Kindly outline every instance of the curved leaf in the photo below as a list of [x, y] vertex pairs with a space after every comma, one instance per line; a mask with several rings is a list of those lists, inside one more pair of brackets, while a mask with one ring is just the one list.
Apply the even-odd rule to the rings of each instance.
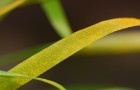
[[[139, 19], [131, 18], [119, 18], [115, 19], [107, 20], [96, 24], [89, 27], [76, 32], [68, 37], [63, 39], [59, 41], [47, 48], [38, 53], [19, 64], [15, 67], [8, 71], [11, 72], [16, 73], [29, 76], [36, 77], [48, 70], [59, 63], [64, 60], [70, 56], [88, 45], [101, 38], [113, 32], [130, 27], [137, 26], [139, 26], [140, 25], [140, 21]], [[10, 82], [10, 84], [4, 85], [2, 84], [4, 83], [0, 83], [0, 86], [1, 90], [3, 90], [8, 89], [6, 90], [16, 89], [26, 83], [32, 79], [27, 79], [17, 78], [15, 79], [6, 79], [1, 81], [4, 82]]]
[[[0, 77], [9, 78], [15, 78], [19, 77], [25, 79], [25, 78], [37, 80], [48, 84], [52, 85], [61, 90], [66, 90], [64, 87], [57, 83], [53, 81], [46, 79], [36, 77], [26, 76], [28, 75], [23, 75], [15, 73], [14, 73], [3, 71], [0, 70]], [[11, 89], [12, 89], [12, 88], [11, 87]]]

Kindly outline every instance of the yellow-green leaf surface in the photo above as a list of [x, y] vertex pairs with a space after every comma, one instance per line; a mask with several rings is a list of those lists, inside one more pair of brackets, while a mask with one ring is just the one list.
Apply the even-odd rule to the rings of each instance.
[[43, 9], [51, 24], [56, 31], [62, 38], [65, 37], [66, 37], [72, 34], [72, 31], [69, 24], [65, 14], [62, 6], [60, 0], [51, 0], [47, 1], [49, 0], [44, 0], [41, 5]]
[[54, 86], [60, 90], [66, 90], [64, 87], [57, 83], [53, 81], [41, 78], [28, 76], [27, 75], [23, 75], [14, 73], [7, 72], [5, 71], [1, 71], [0, 69], [0, 76], [1, 80], [3, 78], [15, 78], [19, 77], [25, 79], [23, 78], [27, 78], [37, 80], [45, 83], [50, 84]]
[[8, 4], [14, 0], [0, 0], [0, 7], [2, 7]]
[[[116, 19], [106, 20], [81, 30], [76, 32], [68, 37], [65, 38], [59, 41], [47, 48], [43, 50], [19, 64], [15, 67], [8, 71], [11, 72], [16, 73], [29, 76], [36, 77], [48, 70], [59, 63], [64, 60], [70, 56], [88, 45], [101, 38], [113, 32], [130, 27], [137, 26], [139, 26], [140, 25], [140, 21], [139, 19], [131, 18], [118, 18]], [[32, 79], [15, 78], [11, 78], [13, 79], [6, 79], [1, 81], [3, 82], [7, 82], [6, 86], [2, 84], [4, 83], [0, 83], [0, 86], [1, 90], [12, 90], [10, 89], [14, 90], [18, 88], [24, 84], [31, 80]]]
[[8, 5], [4, 5], [0, 7], [0, 16], [4, 15], [5, 14], [14, 9], [25, 2], [27, 0], [15, 0], [9, 3], [6, 4]]

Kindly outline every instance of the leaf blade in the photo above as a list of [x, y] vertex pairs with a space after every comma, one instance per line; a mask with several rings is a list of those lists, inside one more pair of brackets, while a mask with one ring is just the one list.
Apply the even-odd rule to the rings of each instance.
[[[21, 74], [35, 77], [43, 73], [56, 65], [73, 54], [90, 44], [99, 39], [113, 32], [126, 28], [135, 26], [139, 26], [140, 25], [140, 21], [139, 19], [131, 18], [120, 18], [116, 19], [113, 19], [104, 21], [96, 24], [87, 28], [83, 29], [79, 31], [78, 31], [70, 36], [59, 41], [54, 44], [31, 57], [26, 60], [10, 70], [8, 71], [10, 72], [17, 73]], [[2, 90], [6, 88], [7, 90], [11, 90], [10, 86], [13, 86], [14, 86], [14, 90], [15, 89], [21, 86], [31, 80], [32, 79], [23, 79], [19, 78], [16, 80], [12, 79], [11, 82], [12, 82], [9, 87], [9, 85], [8, 85], [5, 87], [2, 86], [4, 85], [0, 85], [0, 87]], [[7, 82], [7, 80], [4, 81]]]
[[60, 90], [66, 90], [63, 86], [53, 81], [47, 79], [35, 77], [25, 75], [14, 73], [7, 72], [5, 71], [1, 71], [0, 69], [0, 77], [4, 77], [17, 78], [17, 77], [24, 78], [32, 79], [46, 83], [51, 85], [59, 89]]

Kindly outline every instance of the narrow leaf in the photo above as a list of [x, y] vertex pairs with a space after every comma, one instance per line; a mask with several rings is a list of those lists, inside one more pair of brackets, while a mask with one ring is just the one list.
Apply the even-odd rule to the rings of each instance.
[[[0, 70], [0, 79], [1, 77], [4, 78], [2, 77], [7, 78], [15, 78], [19, 77], [23, 79], [25, 79], [25, 78], [37, 80], [48, 84], [52, 85], [61, 90], [66, 90], [63, 86], [53, 81], [46, 79], [36, 77], [26, 76], [28, 75], [23, 75], [15, 73], [14, 73], [3, 71]], [[12, 89], [12, 88], [11, 87], [11, 89]]]
[[[47, 48], [38, 53], [19, 64], [15, 67], [8, 71], [11, 72], [16, 73], [29, 76], [36, 77], [53, 67], [70, 56], [88, 45], [101, 38], [113, 32], [130, 27], [137, 26], [139, 26], [140, 25], [140, 21], [139, 19], [131, 18], [119, 18], [117, 19], [113, 19], [105, 21], [103, 21], [97, 24], [93, 25], [89, 27], [76, 32], [68, 37], [63, 39], [59, 41]], [[16, 89], [31, 80], [32, 79], [27, 79], [17, 78], [15, 79], [6, 79], [1, 81], [4, 82], [10, 82], [10, 84], [4, 85], [2, 84], [4, 83], [0, 83], [0, 86], [1, 90], [7, 90]]]
[[72, 35], [72, 31], [69, 25], [68, 21], [66, 17], [63, 9], [61, 5], [60, 0], [51, 0], [47, 1], [49, 0], [44, 0], [41, 5], [45, 13], [53, 27], [56, 31], [61, 37], [66, 37], [70, 35], [71, 33]]

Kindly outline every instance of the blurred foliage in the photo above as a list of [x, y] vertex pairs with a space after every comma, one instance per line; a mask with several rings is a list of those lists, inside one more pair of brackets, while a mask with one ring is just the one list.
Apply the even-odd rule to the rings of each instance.
[[70, 36], [68, 35], [72, 34], [72, 31], [69, 25], [66, 17], [64, 13], [63, 9], [61, 5], [60, 0], [53, 0], [48, 2], [47, 0], [46, 0], [45, 4], [43, 1], [42, 6], [42, 7], [46, 15], [46, 17], [47, 15], [50, 22], [56, 31], [62, 38], [65, 37]]

